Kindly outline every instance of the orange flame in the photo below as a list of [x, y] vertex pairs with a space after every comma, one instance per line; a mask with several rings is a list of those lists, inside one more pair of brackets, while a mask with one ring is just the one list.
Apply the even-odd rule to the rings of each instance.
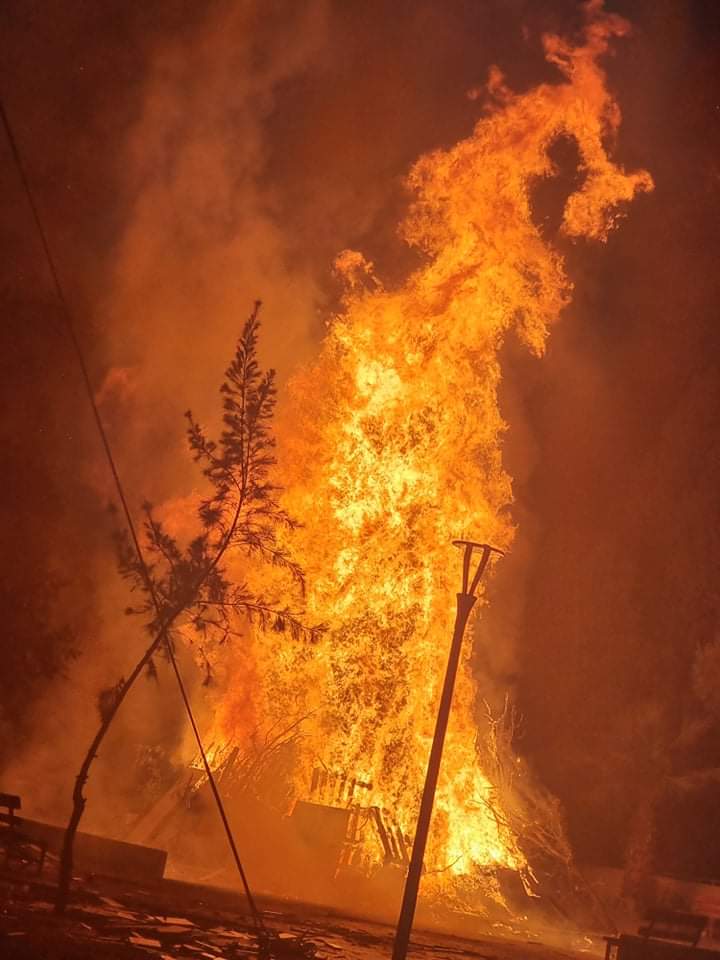
[[[343, 312], [332, 323], [316, 363], [292, 382], [282, 438], [282, 464], [287, 508], [305, 523], [293, 546], [309, 577], [309, 617], [330, 627], [327, 637], [313, 650], [257, 636], [256, 651], [264, 690], [260, 713], [270, 720], [306, 713], [303, 768], [298, 771], [298, 794], [307, 795], [309, 773], [317, 761], [373, 785], [366, 802], [388, 810], [407, 835], [413, 832], [452, 627], [460, 571], [451, 540], [468, 536], [508, 550], [513, 540], [511, 479], [502, 467], [501, 439], [505, 426], [498, 407], [499, 350], [507, 333], [513, 329], [536, 355], [543, 352], [549, 328], [569, 300], [572, 288], [561, 255], [541, 234], [531, 215], [530, 190], [534, 182], [555, 173], [547, 150], [560, 135], [574, 138], [579, 151], [583, 184], [567, 199], [561, 230], [566, 236], [604, 240], [618, 219], [618, 205], [653, 187], [647, 172], [627, 173], [609, 159], [605, 145], [619, 127], [620, 115], [598, 62], [613, 36], [625, 35], [629, 24], [593, 3], [582, 44], [574, 47], [555, 36], [544, 36], [545, 55], [562, 73], [563, 81], [514, 95], [494, 68], [488, 88], [494, 103], [466, 140], [420, 158], [407, 177], [414, 199], [401, 229], [405, 240], [422, 254], [422, 264], [398, 290], [386, 290], [361, 254], [345, 250], [335, 265], [347, 284]], [[501, 812], [491, 783], [476, 763], [474, 689], [467, 646], [446, 744], [427, 867], [465, 875], [480, 867], [524, 868], [524, 857]]]

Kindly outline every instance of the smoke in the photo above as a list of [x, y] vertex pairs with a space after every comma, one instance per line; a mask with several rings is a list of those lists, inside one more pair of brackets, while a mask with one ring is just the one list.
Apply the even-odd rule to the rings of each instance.
[[258, 5], [220, 4], [199, 29], [157, 45], [149, 61], [141, 112], [122, 147], [127, 170], [128, 220], [112, 260], [106, 304], [106, 344], [108, 361], [124, 370], [136, 399], [132, 417], [119, 427], [120, 441], [133, 447], [128, 466], [138, 481], [164, 497], [182, 487], [177, 465], [182, 442], [181, 413], [190, 406], [202, 419], [213, 411], [224, 364], [255, 298], [265, 299], [263, 351], [282, 375], [309, 354], [316, 327], [317, 284], [310, 270], [292, 262], [293, 241], [277, 217], [278, 196], [272, 182], [261, 182], [270, 149], [264, 128], [280, 87], [304, 71], [326, 34], [326, 10], [321, 2], [281, 13]]
[[[103, 137], [114, 136], [104, 168], [115, 178], [117, 229], [98, 246], [96, 260], [57, 248], [61, 275], [69, 277], [68, 296], [89, 277], [84, 293], [94, 296], [92, 328], [77, 310], [81, 334], [93, 336], [91, 359], [98, 387], [96, 394], [132, 508], [146, 498], [164, 500], [191, 492], [197, 477], [184, 450], [182, 411], [191, 406], [203, 419], [216, 410], [217, 387], [245, 317], [255, 297], [267, 296], [265, 351], [282, 374], [308, 354], [315, 320], [316, 284], [308, 268], [290, 263], [293, 243], [276, 218], [277, 197], [272, 183], [261, 183], [269, 149], [264, 123], [273, 109], [277, 89], [305, 69], [325, 37], [326, 5], [318, 2], [290, 13], [254, 5], [214, 4], [202, 20], [166, 21], [145, 35], [146, 23], [126, 17], [124, 24], [136, 46], [130, 55], [114, 51], [112, 35], [101, 33], [102, 43], [126, 69], [142, 53], [142, 85], [117, 88], [117, 78], [100, 77], [107, 84], [87, 139], [105, 148]], [[146, 642], [139, 625], [121, 616], [128, 603], [126, 587], [117, 579], [109, 535], [120, 519], [104, 521], [100, 505], [115, 498], [109, 475], [90, 429], [82, 422], [85, 445], [76, 463], [81, 479], [75, 489], [74, 522], [80, 526], [89, 499], [105, 544], [92, 554], [91, 582], [95, 593], [95, 623], [76, 639], [82, 653], [35, 707], [33, 740], [23, 756], [7, 767], [6, 776], [25, 793], [29, 812], [57, 820], [68, 810], [72, 775], [95, 729], [97, 694], [125, 674]], [[166, 674], [161, 684], [140, 681], [108, 741], [94, 771], [86, 825], [116, 834], [124, 831], [134, 784], [130, 775], [143, 742], [163, 742], [171, 756], [182, 742], [178, 697]], [[24, 43], [43, 47], [36, 34], [29, 38], [23, 12], [17, 11], [13, 27]], [[66, 39], [79, 26], [70, 12], [59, 32]], [[42, 185], [43, 159], [33, 156], [32, 170]], [[78, 66], [101, 72], [93, 54]], [[58, 238], [57, 224], [49, 217], [50, 242]], [[71, 356], [63, 356], [69, 375], [77, 375]], [[31, 120], [34, 102], [26, 95]], [[23, 226], [21, 206], [15, 218]], [[129, 772], [118, 780], [118, 768]]]

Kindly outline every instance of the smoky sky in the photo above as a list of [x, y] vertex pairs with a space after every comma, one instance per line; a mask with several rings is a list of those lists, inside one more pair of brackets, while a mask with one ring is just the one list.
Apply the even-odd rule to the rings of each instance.
[[[582, 5], [575, 2], [433, 0], [282, 3], [38, 3], [9, 0], [0, 15], [0, 89], [29, 173], [132, 499], [162, 499], [187, 493], [192, 467], [183, 453], [182, 411], [191, 405], [207, 416], [237, 332], [255, 297], [265, 301], [265, 351], [283, 379], [314, 354], [338, 295], [330, 263], [343, 248], [362, 249], [390, 284], [414, 265], [395, 230], [407, 200], [402, 177], [419, 154], [467, 136], [481, 109], [466, 93], [483, 85], [490, 65], [500, 64], [511, 87], [521, 90], [558, 76], [542, 58], [539, 35], [549, 29], [572, 35], [582, 22]], [[498, 591], [512, 650], [486, 654], [497, 683], [512, 685], [525, 720], [520, 748], [566, 808], [571, 837], [581, 859], [619, 862], [637, 790], [645, 729], [639, 717], [679, 708], [696, 645], [717, 635], [720, 490], [718, 282], [720, 203], [720, 11], [714, 2], [609, 2], [635, 25], [632, 36], [617, 43], [606, 69], [624, 117], [614, 155], [628, 169], [647, 168], [656, 191], [635, 201], [605, 246], [559, 241], [575, 286], [573, 302], [552, 331], [547, 357], [533, 360], [513, 341], [504, 348], [505, 460], [513, 478], [518, 541]], [[113, 604], [123, 606], [107, 545], [110, 487], [32, 223], [6, 143], [0, 145], [2, 337], [2, 532], [7, 604], [14, 610], [12, 643], [24, 643], [22, 605], [35, 604], [45, 576], [60, 576], [65, 593], [52, 615], [75, 629], [82, 694], [64, 695], [59, 675], [52, 693], [78, 713], [77, 736], [92, 725], [92, 685], [121, 667], [128, 647], [107, 642]], [[558, 146], [559, 178], [535, 197], [538, 220], [554, 236], [563, 197], [576, 175], [571, 150]], [[32, 751], [36, 711], [26, 706], [24, 747]], [[698, 835], [697, 816], [688, 808], [675, 830]], [[706, 854], [702, 869], [720, 871], [720, 848]], [[39, 680], [33, 697], [48, 696]]]

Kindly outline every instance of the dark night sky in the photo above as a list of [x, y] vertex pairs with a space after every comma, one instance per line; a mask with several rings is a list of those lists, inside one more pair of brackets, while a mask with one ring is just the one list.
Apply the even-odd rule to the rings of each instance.
[[[566, 30], [580, 23], [578, 2], [382, 0], [297, 4], [244, 4], [228, 37], [228, 3], [88, 1], [53, 4], [7, 0], [0, 15], [0, 89], [27, 163], [97, 384], [111, 365], [136, 366], [142, 374], [130, 414], [144, 425], [139, 432], [120, 420], [111, 422], [122, 465], [136, 495], [172, 494], [175, 415], [207, 390], [206, 376], [189, 369], [202, 312], [243, 306], [259, 294], [268, 301], [268, 328], [298, 302], [298, 336], [275, 340], [281, 372], [311, 354], [321, 332], [320, 313], [335, 295], [328, 264], [345, 246], [364, 250], [392, 278], [408, 266], [394, 233], [404, 200], [400, 178], [418, 154], [467, 135], [476, 116], [464, 92], [484, 82], [490, 63], [499, 63], [517, 90], [551, 77], [537, 42], [541, 30]], [[649, 168], [657, 189], [636, 202], [605, 248], [564, 245], [576, 293], [539, 362], [508, 343], [503, 397], [511, 424], [506, 455], [516, 490], [521, 555], [529, 556], [516, 630], [513, 675], [526, 732], [520, 747], [566, 807], [571, 834], [582, 859], [619, 861], [629, 819], [648, 775], [642, 761], [686, 707], [693, 650], [718, 634], [720, 537], [720, 329], [718, 311], [720, 192], [720, 5], [712, 0], [620, 0], [607, 5], [635, 23], [634, 36], [619, 43], [607, 69], [624, 115], [616, 157], [629, 169]], [[91, 659], [101, 616], [96, 599], [108, 575], [103, 499], [107, 488], [72, 356], [59, 326], [41, 251], [5, 143], [0, 144], [2, 330], [0, 372], [2, 387], [0, 513], [5, 571], [1, 596], [14, 638], [7, 641], [52, 665], [26, 612], [37, 605], [49, 571], [65, 580], [53, 617], [77, 630], [77, 645]], [[716, 798], [706, 795], [668, 810], [667, 867], [720, 875]], [[209, 324], [203, 350], [211, 357], [213, 379], [233, 337]], [[46, 681], [40, 675], [19, 704], [7, 694], [2, 724], [17, 724]], [[151, 359], [167, 364], [168, 378], [145, 376]], [[702, 745], [702, 762], [714, 762], [718, 746], [712, 738]], [[201, 187], [192, 178], [198, 157], [210, 173]], [[158, 445], [163, 449], [152, 477], [144, 467]], [[191, 397], [175, 400], [175, 387], [186, 380]], [[552, 224], [553, 198], [538, 199]]]

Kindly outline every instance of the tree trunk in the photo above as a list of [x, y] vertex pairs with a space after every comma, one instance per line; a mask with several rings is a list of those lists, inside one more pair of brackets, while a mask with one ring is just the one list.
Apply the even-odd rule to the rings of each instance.
[[107, 711], [97, 732], [86, 754], [75, 781], [73, 792], [73, 808], [65, 832], [60, 859], [57, 897], [55, 903], [55, 914], [63, 914], [67, 906], [72, 879], [74, 846], [75, 837], [86, 805], [86, 799], [83, 792], [93, 761], [122, 702], [137, 678], [165, 639], [169, 624], [166, 624], [138, 662], [128, 678], [116, 690], [114, 701]]
[[67, 905], [72, 878], [73, 866], [74, 843], [76, 835], [86, 804], [86, 799], [83, 793], [83, 789], [87, 780], [90, 768], [99, 747], [119, 706], [119, 701], [112, 711], [102, 723], [84, 759], [75, 781], [73, 792], [73, 806], [71, 814], [64, 836], [59, 868], [58, 888], [54, 911], [58, 914], [64, 913]]

